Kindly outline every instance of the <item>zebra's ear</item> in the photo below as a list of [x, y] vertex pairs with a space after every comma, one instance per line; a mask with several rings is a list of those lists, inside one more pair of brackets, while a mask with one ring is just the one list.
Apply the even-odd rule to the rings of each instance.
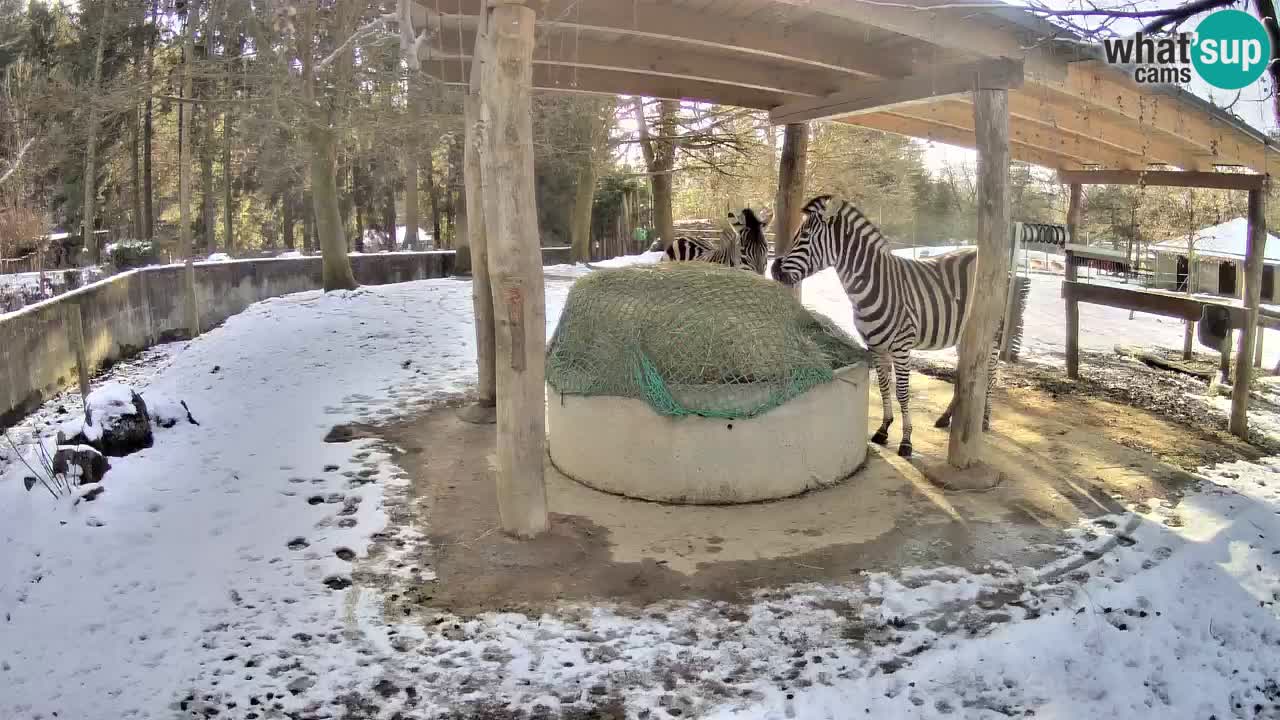
[[807, 215], [816, 214], [825, 214], [826, 210], [832, 199], [832, 195], [821, 195], [813, 198], [803, 207], [802, 212]]
[[771, 209], [766, 208], [759, 213], [758, 221], [762, 229], [767, 227], [773, 217], [773, 213]]

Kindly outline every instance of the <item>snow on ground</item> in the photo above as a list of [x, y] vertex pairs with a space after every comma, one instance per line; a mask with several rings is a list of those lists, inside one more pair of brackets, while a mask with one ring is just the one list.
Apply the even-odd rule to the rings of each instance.
[[[149, 370], [124, 374], [145, 396], [185, 401], [199, 422], [156, 431], [155, 447], [113, 462], [98, 500], [71, 507], [22, 488], [23, 467], [11, 460], [0, 484], [0, 718], [174, 718], [223, 709], [221, 717], [343, 717], [343, 707], [367, 717], [437, 718], [464, 703], [506, 699], [534, 714], [622, 687], [631, 716], [741, 718], [1074, 717], [1280, 717], [1280, 465], [1243, 463], [1205, 472], [1211, 479], [1175, 507], [1141, 506], [1077, 532], [1080, 551], [1117, 545], [1096, 563], [1039, 574], [1005, 565], [979, 575], [942, 568], [873, 575], [848, 586], [806, 586], [761, 594], [740, 612], [716, 602], [679, 602], [641, 614], [599, 605], [536, 618], [497, 612], [433, 628], [386, 619], [377, 589], [348, 585], [351, 559], [365, 555], [372, 535], [386, 526], [382, 494], [406, 481], [371, 441], [330, 444], [321, 440], [335, 424], [398, 417], [417, 404], [467, 391], [475, 376], [469, 285], [449, 278], [331, 293], [306, 292], [258, 303], [197, 340], [149, 350]], [[1180, 325], [1084, 306], [1085, 346], [1181, 337]], [[1048, 353], [1062, 321], [1054, 281], [1033, 283], [1033, 339]], [[805, 284], [805, 301], [850, 327], [848, 304], [826, 273]], [[559, 315], [571, 278], [586, 267], [548, 268], [548, 335]], [[67, 394], [48, 403], [24, 429], [56, 426], [59, 404], [75, 412], [76, 399]], [[982, 602], [1001, 595], [1018, 599], [1014, 605]]]

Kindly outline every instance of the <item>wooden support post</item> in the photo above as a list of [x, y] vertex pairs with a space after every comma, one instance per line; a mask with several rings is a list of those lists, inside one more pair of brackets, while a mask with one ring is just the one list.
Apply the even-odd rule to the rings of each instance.
[[[464, 182], [466, 235], [455, 257], [461, 258], [463, 247], [467, 248], [467, 260], [472, 276], [473, 311], [477, 344], [478, 380], [478, 399], [476, 404], [462, 409], [458, 415], [466, 421], [476, 423], [496, 423], [495, 335], [494, 302], [490, 278], [488, 246], [486, 235], [485, 199], [490, 188], [483, 174], [481, 159], [485, 134], [481, 126], [480, 71], [483, 62], [473, 62], [471, 68], [471, 83], [464, 99]], [[478, 59], [487, 49], [487, 34], [482, 26], [477, 33], [475, 55]]]
[[496, 324], [497, 456], [497, 495], [503, 531], [521, 538], [535, 537], [548, 529], [544, 475], [545, 449], [545, 396], [544, 375], [546, 328], [544, 285], [535, 197], [531, 110], [532, 62], [535, 14], [531, 7], [501, 2], [491, 8], [486, 27], [488, 41], [481, 57], [480, 114], [484, 137], [481, 156], [487, 249]]
[[1253, 368], [1258, 369], [1262, 368], [1263, 343], [1266, 330], [1259, 325], [1255, 339], [1255, 343], [1253, 359]]
[[[781, 257], [790, 250], [793, 237], [800, 225], [802, 208], [805, 202], [806, 173], [809, 138], [809, 127], [807, 123], [793, 123], [785, 126], [779, 169], [774, 218], [775, 242], [775, 255]], [[799, 300], [802, 287], [798, 284], [791, 289], [793, 293]]]
[[87, 396], [90, 391], [90, 378], [83, 329], [82, 309], [78, 301], [67, 303], [64, 307], [64, 315], [69, 341], [74, 351], [76, 359], [80, 394], [83, 403], [87, 406]]
[[[975, 467], [980, 462], [983, 449], [983, 415], [988, 392], [988, 361], [1001, 313], [1005, 306], [1009, 264], [1009, 197], [1008, 193], [1009, 139], [1008, 90], [980, 88], [973, 93], [977, 154], [977, 232], [978, 252], [976, 274], [968, 301], [967, 315], [960, 337], [955, 394], [956, 407], [950, 433], [948, 461], [953, 468], [964, 470]], [[989, 487], [995, 479], [974, 485]]]
[[1246, 316], [1244, 325], [1240, 332], [1229, 426], [1230, 432], [1243, 439], [1248, 439], [1248, 423], [1247, 414], [1252, 373], [1251, 365], [1258, 322], [1265, 246], [1267, 238], [1263, 190], [1249, 190], [1248, 209], [1248, 245], [1246, 250], [1243, 297]]
[[[1079, 308], [1078, 301], [1068, 296], [1065, 300], [1066, 312], [1066, 366], [1068, 378], [1075, 380], [1079, 378]], [[1083, 204], [1083, 186], [1077, 183], [1069, 186], [1070, 193], [1067, 217], [1068, 241], [1076, 245], [1077, 230], [1082, 220]], [[1072, 253], [1068, 251], [1065, 255], [1065, 280], [1076, 281], [1077, 275]]]

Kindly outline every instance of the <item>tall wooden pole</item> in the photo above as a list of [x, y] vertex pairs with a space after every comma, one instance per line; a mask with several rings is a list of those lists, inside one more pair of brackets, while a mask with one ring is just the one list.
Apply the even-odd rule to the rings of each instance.
[[[1079, 379], [1079, 304], [1073, 297], [1067, 297], [1066, 302], [1066, 365], [1068, 378]], [[1069, 202], [1067, 215], [1068, 243], [1076, 244], [1077, 229], [1082, 220], [1083, 204], [1083, 192], [1082, 185], [1077, 183], [1069, 185]], [[1077, 279], [1075, 263], [1071, 253], [1066, 252], [1065, 280], [1073, 282]]]
[[531, 8], [504, 1], [491, 8], [487, 26], [488, 44], [481, 60], [480, 113], [485, 136], [481, 159], [489, 266], [496, 323], [497, 455], [497, 495], [503, 531], [527, 539], [548, 530], [544, 477], [545, 441], [544, 361], [546, 322], [544, 287], [535, 198], [531, 111], [532, 61], [535, 15]]
[[478, 400], [475, 406], [463, 409], [461, 417], [469, 422], [492, 423], [496, 421], [495, 338], [494, 303], [490, 279], [485, 217], [485, 200], [490, 183], [483, 174], [481, 158], [484, 133], [480, 125], [480, 74], [482, 53], [488, 51], [489, 45], [482, 18], [477, 35], [469, 89], [464, 101], [465, 140], [463, 169], [464, 174], [466, 234], [459, 244], [469, 249], [468, 259], [471, 263], [474, 318], [477, 343], [478, 378]]
[[1009, 137], [1008, 91], [1001, 89], [977, 89], [974, 94], [975, 131], [977, 152], [977, 232], [978, 252], [976, 274], [968, 300], [967, 316], [960, 337], [955, 396], [956, 408], [950, 433], [948, 461], [952, 467], [963, 470], [976, 466], [980, 462], [983, 448], [983, 415], [988, 392], [988, 361], [1001, 315], [1004, 309], [1009, 278], [1009, 195], [1008, 191]]
[[1258, 321], [1265, 247], [1267, 237], [1263, 190], [1250, 190], [1248, 202], [1248, 243], [1245, 262], [1245, 278], [1243, 295], [1246, 319], [1240, 334], [1236, 363], [1229, 428], [1233, 434], [1243, 439], [1248, 439], [1248, 423], [1247, 414], [1252, 373], [1251, 365]]
[[[780, 257], [789, 251], [793, 237], [800, 224], [806, 184], [809, 128], [807, 123], [794, 123], [785, 125], [778, 177], [778, 186], [775, 201], [774, 227], [775, 233], [775, 255]], [[791, 291], [800, 298], [801, 287], [798, 283]]]

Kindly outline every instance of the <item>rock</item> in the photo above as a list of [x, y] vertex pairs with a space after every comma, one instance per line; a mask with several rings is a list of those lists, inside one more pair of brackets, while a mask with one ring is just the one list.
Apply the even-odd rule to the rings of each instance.
[[67, 421], [60, 426], [57, 437], [59, 445], [88, 445], [109, 456], [121, 457], [153, 445], [153, 436], [149, 413], [144, 399], [130, 387], [119, 383], [108, 383], [89, 393], [84, 417]]
[[106, 490], [101, 484], [96, 483], [82, 484], [77, 491], [77, 496], [80, 500], [87, 501], [93, 501]]
[[54, 473], [77, 479], [75, 484], [83, 485], [100, 483], [110, 466], [104, 455], [90, 444], [58, 446], [52, 460], [52, 469]]

